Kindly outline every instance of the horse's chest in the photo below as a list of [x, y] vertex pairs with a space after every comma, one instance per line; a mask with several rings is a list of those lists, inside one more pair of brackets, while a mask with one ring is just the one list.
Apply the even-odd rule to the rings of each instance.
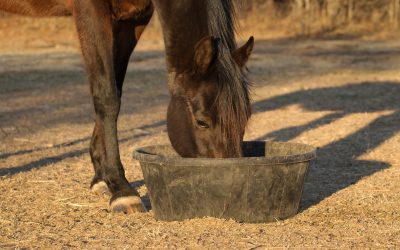
[[143, 12], [146, 11], [147, 7], [151, 4], [151, 0], [112, 0], [113, 15], [115, 19], [120, 20], [124, 20], [132, 18], [139, 15]]

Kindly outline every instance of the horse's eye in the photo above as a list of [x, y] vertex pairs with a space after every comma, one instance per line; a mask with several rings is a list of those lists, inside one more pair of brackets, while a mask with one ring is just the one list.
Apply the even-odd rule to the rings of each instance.
[[209, 126], [206, 122], [200, 120], [196, 120], [197, 126], [200, 128], [206, 129], [210, 127]]

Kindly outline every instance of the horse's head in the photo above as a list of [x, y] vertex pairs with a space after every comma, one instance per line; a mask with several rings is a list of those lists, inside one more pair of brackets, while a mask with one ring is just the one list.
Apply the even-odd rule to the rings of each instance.
[[253, 49], [254, 41], [253, 37], [242, 47], [229, 51], [220, 44], [218, 39], [207, 37], [197, 43], [190, 63], [188, 63], [184, 71], [171, 75], [170, 83], [171, 99], [168, 109], [167, 119], [168, 123], [168, 132], [172, 146], [182, 157], [211, 157], [216, 158], [241, 157], [241, 146], [246, 125], [251, 113], [248, 83], [243, 73], [243, 69]]

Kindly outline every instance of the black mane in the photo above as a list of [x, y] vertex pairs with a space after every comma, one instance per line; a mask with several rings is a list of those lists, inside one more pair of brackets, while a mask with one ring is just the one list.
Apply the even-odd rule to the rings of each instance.
[[[219, 52], [216, 65], [216, 69], [218, 76], [218, 96], [215, 104], [219, 111], [221, 124], [228, 124], [220, 127], [227, 128], [222, 133], [226, 134], [228, 138], [236, 140], [244, 129], [251, 114], [249, 87], [249, 83], [242, 69], [240, 69], [232, 58], [231, 51], [237, 48], [235, 37], [236, 25], [236, 7], [234, 1], [230, 0], [207, 0], [209, 23], [209, 31], [211, 35], [220, 39]], [[236, 147], [241, 143], [235, 142], [231, 150], [240, 151], [241, 149]]]

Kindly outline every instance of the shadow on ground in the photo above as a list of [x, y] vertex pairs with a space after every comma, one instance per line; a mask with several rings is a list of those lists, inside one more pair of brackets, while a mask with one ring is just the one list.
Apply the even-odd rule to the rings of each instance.
[[[65, 124], [83, 124], [94, 123], [94, 112], [89, 87], [84, 71], [80, 54], [71, 52], [57, 52], [53, 53], [0, 55], [0, 104], [0, 139], [33, 134], [42, 130]], [[165, 83], [165, 70], [164, 55], [162, 51], [137, 51], [131, 59], [131, 64], [127, 72], [122, 102], [121, 115], [127, 115], [136, 114], [157, 107], [162, 107], [169, 98], [167, 87]]]
[[[258, 139], [272, 139], [286, 141], [293, 139], [306, 131], [318, 128], [354, 113], [371, 112], [386, 110], [393, 110], [391, 114], [382, 116], [373, 121], [365, 127], [341, 140], [332, 142], [319, 150], [316, 166], [311, 170], [306, 183], [302, 203], [303, 210], [322, 200], [326, 197], [380, 170], [390, 167], [388, 163], [375, 161], [362, 161], [357, 158], [380, 145], [399, 131], [400, 114], [399, 83], [393, 82], [364, 82], [338, 87], [303, 90], [260, 101], [254, 104], [255, 113], [276, 110], [292, 104], [299, 104], [307, 111], [331, 111], [330, 114], [302, 126], [291, 126], [263, 135]], [[18, 70], [3, 70], [0, 74], [2, 92], [0, 104], [4, 105], [16, 99], [26, 102], [26, 108], [16, 108], [12, 106], [0, 111], [1, 127], [14, 126], [23, 128], [29, 126], [29, 133], [59, 124], [72, 123], [86, 123], [93, 122], [93, 112], [89, 93], [82, 68], [77, 69], [75, 64], [71, 68], [71, 61], [76, 62], [76, 54], [70, 58], [66, 58], [64, 64], [66, 68], [52, 68], [60, 58], [48, 62], [49, 67], [36, 68], [37, 61], [41, 61], [43, 56], [31, 56], [37, 59], [32, 65], [22, 67]], [[291, 80], [334, 72], [339, 72], [344, 69], [361, 70], [367, 69], [373, 72], [397, 69], [400, 50], [396, 45], [387, 46], [382, 43], [342, 41], [301, 41], [288, 39], [275, 41], [258, 41], [252, 58], [251, 67], [255, 80], [264, 84], [282, 84]], [[151, 104], [164, 105], [168, 100], [168, 93], [165, 84], [165, 72], [162, 52], [144, 53], [136, 53], [135, 68], [128, 71], [127, 82], [124, 88], [123, 113], [130, 115], [135, 112], [144, 112], [144, 108]], [[0, 176], [11, 175], [56, 163], [71, 157], [76, 157], [88, 152], [88, 148], [77, 150], [69, 150], [63, 154], [44, 158], [19, 166], [0, 169]], [[22, 151], [0, 154], [0, 160], [13, 156], [22, 156], [46, 148], [35, 148]], [[89, 143], [90, 138], [86, 137], [60, 144], [54, 147], [67, 147], [82, 143]], [[28, 60], [25, 55], [20, 58], [13, 56], [5, 60], [14, 60], [10, 66], [21, 65]], [[144, 135], [131, 133], [124, 140], [134, 139]], [[34, 89], [36, 93], [36, 104], [32, 105], [30, 97]], [[148, 64], [154, 64], [152, 68], [148, 68]], [[157, 126], [165, 123], [161, 121]]]
[[[22, 172], [26, 172], [31, 170], [40, 168], [48, 166], [48, 165], [57, 163], [65, 159], [73, 157], [78, 157], [89, 152], [88, 148], [82, 149], [69, 151], [59, 155], [42, 158], [26, 164], [18, 166], [5, 168], [0, 168], [0, 177], [5, 176], [11, 176]], [[72, 141], [58, 144], [51, 147], [39, 147], [31, 149], [5, 153], [6, 154], [0, 154], [0, 160], [8, 158], [13, 156], [17, 156], [31, 153], [46, 150], [52, 148], [60, 148], [67, 147], [82, 143], [86, 143], [89, 144], [91, 137], [85, 137]], [[119, 144], [127, 141], [132, 140], [138, 139], [145, 136], [151, 135], [144, 130], [154, 128], [160, 127], [165, 125], [165, 121], [163, 119], [162, 121], [158, 121], [151, 124], [144, 125], [138, 128], [124, 130], [118, 131], [121, 133], [127, 133], [131, 134], [120, 139], [119, 140]]]
[[318, 150], [318, 159], [310, 170], [305, 186], [302, 200], [301, 209], [303, 210], [317, 203], [336, 192], [347, 187], [376, 172], [391, 167], [387, 162], [357, 160], [360, 156], [376, 148], [400, 131], [400, 100], [397, 96], [400, 92], [400, 84], [396, 82], [361, 82], [338, 87], [303, 90], [260, 101], [254, 104], [255, 113], [276, 110], [292, 104], [297, 104], [307, 111], [332, 111], [327, 115], [302, 126], [292, 126], [268, 133], [256, 139], [269, 140], [288, 141], [295, 138], [304, 132], [326, 125], [346, 116], [355, 113], [374, 112], [388, 110], [394, 111], [390, 114], [379, 117], [371, 122], [366, 126], [342, 139], [332, 142]]
[[[391, 110], [390, 114], [379, 117], [371, 122], [366, 126], [342, 139], [332, 142], [318, 150], [318, 157], [316, 162], [310, 170], [305, 186], [302, 200], [301, 209], [303, 210], [317, 203], [336, 192], [357, 182], [364, 177], [372, 175], [376, 172], [391, 167], [387, 162], [358, 160], [357, 158], [379, 146], [400, 131], [400, 101], [397, 96], [400, 91], [400, 84], [395, 82], [364, 82], [349, 84], [344, 86], [329, 88], [320, 88], [308, 90], [303, 90], [256, 102], [254, 106], [254, 113], [270, 111], [283, 108], [289, 105], [298, 104], [308, 111], [332, 111], [327, 115], [302, 126], [292, 126], [268, 133], [256, 139], [269, 140], [288, 141], [295, 138], [304, 132], [326, 125], [346, 116], [356, 113], [373, 112]], [[79, 150], [69, 151], [60, 155], [40, 159], [24, 165], [0, 170], [0, 176], [8, 176], [53, 164], [71, 157], [76, 157], [88, 152], [87, 148]], [[0, 159], [47, 149], [45, 148], [38, 148], [30, 150], [21, 151], [0, 155]], [[89, 142], [90, 138], [88, 137], [54, 146], [57, 147], [66, 147], [84, 142]], [[145, 125], [137, 129], [153, 128], [165, 125], [165, 121], [159, 121], [152, 124]], [[139, 138], [147, 134], [139, 134], [122, 138], [120, 142]], [[146, 206], [150, 207], [149, 199], [145, 197]], [[133, 186], [141, 186], [143, 182], [136, 182]], [[120, 132], [132, 132], [130, 130]]]
[[[93, 110], [89, 90], [79, 53], [61, 53], [61, 52], [29, 55], [1, 55], [0, 62], [4, 69], [0, 70], [1, 91], [0, 96], [0, 137], [11, 136], [24, 133], [29, 134], [61, 124], [70, 123], [90, 123], [94, 121]], [[384, 70], [397, 70], [399, 63], [400, 48], [394, 44], [345, 38], [335, 39], [292, 39], [258, 40], [249, 65], [251, 72], [251, 79], [258, 83], [257, 87], [268, 84], [278, 84], [282, 86], [294, 79], [308, 78], [312, 76], [328, 74], [344, 70], [368, 70], [372, 72], [378, 72]], [[140, 112], [150, 104], [165, 105], [169, 98], [168, 92], [165, 81], [166, 77], [164, 55], [163, 51], [136, 51], [133, 55], [124, 86], [122, 113], [128, 115]], [[8, 128], [2, 131], [2, 127]]]

